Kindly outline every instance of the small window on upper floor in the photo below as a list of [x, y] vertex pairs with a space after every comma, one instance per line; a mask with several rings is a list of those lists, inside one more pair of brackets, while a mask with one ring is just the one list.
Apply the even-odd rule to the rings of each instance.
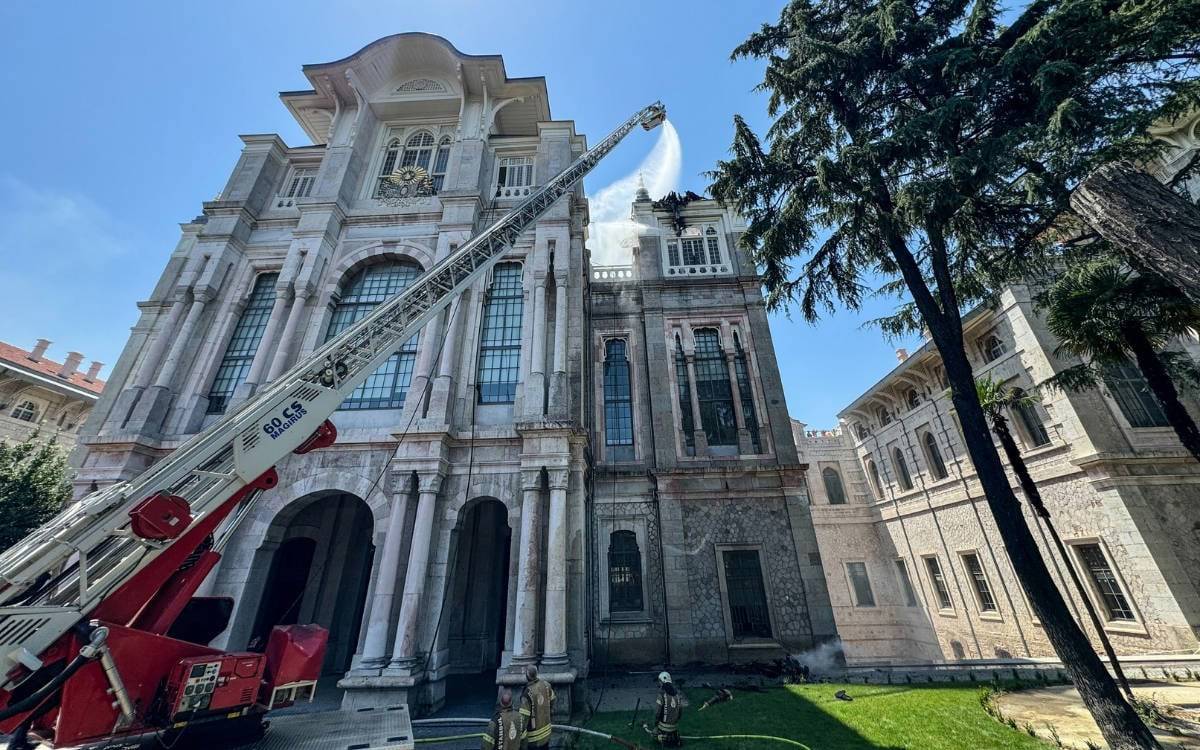
[[21, 421], [32, 422], [36, 421], [38, 410], [36, 403], [30, 400], [25, 400], [16, 406], [11, 413], [12, 417]]
[[410, 136], [406, 142], [404, 151], [399, 166], [415, 166], [430, 171], [433, 155], [434, 137], [430, 132], [422, 131]]
[[869, 434], [867, 429], [860, 423], [855, 423], [853, 427], [858, 439], [861, 441], [866, 439], [867, 435]]
[[295, 167], [282, 184], [277, 200], [276, 207], [294, 207], [296, 199], [309, 197], [317, 175], [317, 169], [312, 167]]
[[435, 193], [440, 192], [443, 186], [447, 172], [451, 141], [448, 136], [443, 136], [439, 143], [431, 172], [431, 176], [433, 187]]
[[875, 412], [881, 426], [885, 426], [893, 420], [892, 416], [888, 410], [882, 407], [881, 407]]
[[533, 186], [534, 170], [534, 156], [521, 156], [519, 157], [500, 157], [499, 162], [495, 197], [502, 198], [522, 198], [529, 195]]
[[994, 332], [988, 334], [980, 340], [980, 348], [982, 356], [986, 362], [991, 362], [997, 360], [1007, 352], [1007, 347], [1001, 338]]
[[677, 276], [693, 274], [709, 274], [726, 273], [730, 269], [723, 256], [718, 231], [712, 226], [707, 226], [702, 230], [697, 227], [689, 227], [681, 236], [668, 238], [666, 242], [665, 276]]
[[921, 397], [918, 391], [914, 388], [910, 388], [906, 394], [906, 402], [909, 409], [913, 409], [921, 404]]
[[847, 503], [842, 481], [839, 472], [835, 469], [831, 467], [827, 467], [822, 470], [822, 479], [829, 501], [831, 505], [838, 505]]

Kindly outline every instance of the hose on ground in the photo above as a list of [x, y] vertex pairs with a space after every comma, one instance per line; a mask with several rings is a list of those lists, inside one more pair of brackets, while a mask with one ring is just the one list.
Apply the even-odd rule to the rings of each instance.
[[804, 750], [813, 750], [810, 747], [798, 741], [782, 737], [766, 735], [746, 734], [731, 734], [727, 735], [693, 736], [681, 736], [681, 739], [692, 740], [711, 740], [734, 739], [750, 739], [772, 741], [778, 742], [798, 747]]
[[[730, 734], [726, 735], [690, 736], [680, 736], [686, 740], [723, 740], [746, 739], [770, 741], [777, 742], [807, 750], [812, 750], [812, 748], [798, 741], [783, 737], [753, 734]], [[610, 734], [574, 726], [559, 724], [552, 724], [552, 729], [571, 733], [592, 736], [610, 741], [628, 748], [641, 750], [636, 744]], [[490, 719], [465, 718], [449, 718], [417, 719], [412, 721], [412, 726], [448, 726], [478, 724], [487, 724]], [[474, 734], [416, 739], [415, 743], [430, 743], [482, 737], [482, 732]]]

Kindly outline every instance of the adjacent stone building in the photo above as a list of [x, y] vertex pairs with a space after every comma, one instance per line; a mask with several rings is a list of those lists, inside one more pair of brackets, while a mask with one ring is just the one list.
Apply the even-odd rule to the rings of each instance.
[[[348, 707], [407, 701], [421, 712], [438, 707], [453, 676], [514, 683], [525, 664], [537, 664], [569, 705], [593, 665], [716, 662], [771, 658], [834, 636], [834, 625], [756, 274], [737, 244], [741, 222], [717, 203], [688, 195], [654, 203], [643, 191], [632, 205], [636, 250], [632, 267], [592, 269], [586, 247], [588, 206], [581, 186], [542, 218], [490, 273], [398, 351], [332, 417], [340, 433], [336, 446], [279, 462], [280, 485], [254, 506], [229, 540], [205, 592], [236, 599], [232, 621], [215, 645], [255, 649], [275, 623], [318, 622], [332, 632], [324, 671], [344, 688]], [[435, 35], [401, 34], [379, 40], [341, 61], [303, 67], [313, 89], [280, 95], [314, 144], [290, 147], [274, 135], [245, 135], [243, 152], [221, 194], [188, 222], [86, 428], [76, 481], [79, 490], [135, 476], [388, 297], [583, 153], [587, 145], [570, 120], [553, 120], [544, 78], [510, 78], [500, 57], [465, 55]], [[379, 198], [384, 178], [407, 166], [424, 170], [427, 196], [397, 205]]]
[[22, 442], [34, 437], [53, 440], [68, 451], [73, 447], [80, 430], [104, 388], [105, 382], [98, 377], [103, 364], [93, 360], [86, 372], [78, 370], [84, 358], [80, 352], [69, 352], [63, 362], [54, 361], [46, 355], [52, 341], [39, 339], [31, 351], [0, 341], [0, 440]]

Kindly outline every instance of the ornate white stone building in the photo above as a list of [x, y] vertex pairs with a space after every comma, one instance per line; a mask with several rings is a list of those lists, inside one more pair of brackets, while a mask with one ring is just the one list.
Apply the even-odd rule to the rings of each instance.
[[[518, 682], [520, 666], [536, 662], [562, 695], [573, 696], [594, 665], [761, 659], [803, 649], [835, 632], [757, 277], [737, 245], [740, 220], [712, 201], [675, 196], [655, 204], [643, 191], [630, 208], [640, 228], [632, 267], [592, 269], [586, 247], [588, 206], [581, 186], [527, 233], [493, 271], [406, 345], [336, 412], [337, 445], [281, 462], [280, 483], [248, 514], [206, 585], [208, 594], [234, 597], [237, 606], [217, 645], [254, 648], [275, 623], [316, 621], [332, 631], [325, 672], [340, 679], [348, 706], [408, 701], [423, 712], [441, 705], [451, 675]], [[303, 67], [313, 89], [280, 95], [314, 144], [290, 147], [274, 135], [250, 135], [226, 186], [183, 231], [87, 427], [76, 480], [80, 490], [139, 473], [415, 277], [586, 149], [571, 120], [553, 120], [544, 78], [509, 78], [500, 57], [464, 55], [434, 35], [402, 34], [381, 39], [342, 61]], [[381, 178], [400, 166], [423, 167], [435, 194], [399, 209], [377, 199]]]

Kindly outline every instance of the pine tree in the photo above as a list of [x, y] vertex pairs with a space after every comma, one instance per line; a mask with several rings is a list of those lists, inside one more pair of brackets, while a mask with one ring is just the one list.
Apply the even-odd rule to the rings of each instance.
[[904, 293], [908, 301], [882, 325], [889, 334], [926, 328], [941, 355], [970, 456], [1007, 551], [1050, 640], [1111, 748], [1157, 748], [1157, 743], [1119, 691], [1076, 623], [1049, 575], [990, 436], [964, 346], [962, 311], [983, 302], [1043, 254], [1067, 214], [1071, 190], [1100, 164], [1123, 158], [1144, 162], [1160, 147], [1144, 134], [1151, 123], [1175, 117], [1200, 102], [1200, 0], [1034, 0], [1008, 17], [993, 0], [797, 0], [735, 50], [734, 56], [764, 58], [771, 124], [764, 143], [741, 116], [735, 117], [732, 157], [717, 164], [711, 192], [748, 218], [744, 241], [762, 268], [770, 306], [797, 304], [810, 321], [839, 304], [856, 310], [877, 278], [882, 292]]
[[32, 531], [54, 516], [69, 499], [72, 492], [68, 481], [70, 473], [64, 452], [55, 443], [38, 441], [35, 437], [23, 443], [0, 442], [0, 552], [11, 547]]

